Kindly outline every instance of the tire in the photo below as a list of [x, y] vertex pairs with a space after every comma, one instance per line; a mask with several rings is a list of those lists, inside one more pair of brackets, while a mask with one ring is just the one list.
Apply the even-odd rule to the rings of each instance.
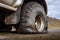
[[0, 12], [1, 13], [0, 16], [0, 32], [10, 32], [12, 28], [11, 26], [7, 25], [4, 23], [5, 17], [5, 13], [1, 12]]
[[17, 30], [19, 34], [20, 33], [40, 33], [44, 32], [44, 28], [46, 27], [46, 14], [44, 9], [39, 3], [35, 2], [29, 2], [25, 4], [24, 4], [22, 8], [22, 11], [20, 19], [20, 24]]
[[8, 25], [5, 25], [4, 29], [6, 33], [7, 32], [11, 32], [12, 26]]
[[7, 25], [3, 23], [0, 23], [0, 32], [11, 32], [12, 26]]

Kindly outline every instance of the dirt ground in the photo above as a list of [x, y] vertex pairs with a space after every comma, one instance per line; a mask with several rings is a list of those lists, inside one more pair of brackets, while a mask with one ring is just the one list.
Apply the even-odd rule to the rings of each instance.
[[0, 40], [60, 40], [60, 28], [50, 28], [49, 30], [48, 28], [48, 33], [46, 34], [18, 34], [13, 31], [11, 33], [7, 32], [0, 32]]

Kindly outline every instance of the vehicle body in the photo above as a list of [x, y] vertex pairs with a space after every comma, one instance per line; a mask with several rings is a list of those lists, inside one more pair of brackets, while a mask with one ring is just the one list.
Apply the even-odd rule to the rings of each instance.
[[[21, 15], [22, 14], [21, 11], [23, 6], [25, 5], [26, 3], [29, 3], [29, 2], [36, 2], [39, 3], [44, 9], [45, 10], [45, 13], [47, 15], [47, 6], [45, 0], [0, 0], [0, 12], [1, 14], [0, 14], [2, 17], [1, 16], [0, 21], [1, 21], [0, 23], [3, 25], [4, 24], [5, 26], [4, 28], [7, 29], [5, 28], [8, 25], [10, 28], [11, 26], [16, 26], [17, 25], [18, 26], [19, 23], [20, 23]], [[16, 28], [16, 31], [18, 27], [15, 27]], [[46, 26], [47, 26], [47, 22], [46, 22]], [[47, 29], [47, 27], [45, 27]], [[3, 18], [1, 19], [1, 18]], [[47, 21], [47, 20], [46, 20]]]

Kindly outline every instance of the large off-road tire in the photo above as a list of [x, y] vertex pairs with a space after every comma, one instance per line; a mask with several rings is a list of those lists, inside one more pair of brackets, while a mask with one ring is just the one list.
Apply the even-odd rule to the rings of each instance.
[[0, 23], [0, 32], [11, 32], [12, 26], [4, 24], [5, 23]]
[[47, 30], [43, 29], [46, 28], [46, 14], [44, 9], [43, 6], [42, 6], [37, 2], [27, 2], [29, 3], [25, 3], [22, 8], [22, 11], [20, 21], [20, 25], [17, 30], [19, 34], [20, 33], [41, 33]]
[[0, 10], [1, 15], [0, 13], [0, 32], [10, 32], [12, 28], [11, 26], [5, 24], [4, 21], [5, 17], [5, 13], [2, 13]]

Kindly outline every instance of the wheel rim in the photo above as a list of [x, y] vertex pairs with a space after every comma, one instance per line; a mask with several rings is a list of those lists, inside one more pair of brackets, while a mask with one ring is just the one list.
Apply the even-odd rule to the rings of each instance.
[[35, 17], [35, 27], [37, 31], [42, 32], [42, 31], [44, 28], [44, 22], [42, 18], [42, 16], [38, 15]]

